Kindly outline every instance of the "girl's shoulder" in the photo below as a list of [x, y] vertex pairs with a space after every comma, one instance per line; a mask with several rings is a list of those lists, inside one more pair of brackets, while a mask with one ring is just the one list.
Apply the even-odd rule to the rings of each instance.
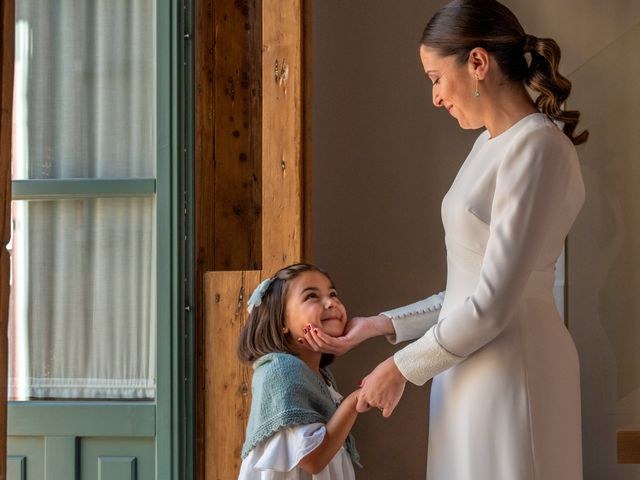
[[253, 363], [254, 377], [260, 377], [268, 380], [274, 378], [280, 377], [299, 378], [305, 376], [309, 369], [304, 362], [293, 354], [282, 352], [273, 352], [259, 358]]
[[[272, 352], [257, 359], [253, 364], [253, 382], [255, 386], [257, 382], [262, 385], [271, 385], [277, 383], [306, 385], [308, 387], [320, 385], [327, 386], [321, 381], [319, 376], [310, 369], [305, 362], [298, 357], [292, 354], [283, 352]], [[320, 369], [324, 378], [336, 388], [336, 382], [334, 377], [330, 370], [325, 366]]]
[[253, 366], [254, 372], [259, 369], [280, 368], [298, 368], [305, 365], [304, 362], [294, 355], [286, 352], [273, 352], [260, 357], [254, 361]]

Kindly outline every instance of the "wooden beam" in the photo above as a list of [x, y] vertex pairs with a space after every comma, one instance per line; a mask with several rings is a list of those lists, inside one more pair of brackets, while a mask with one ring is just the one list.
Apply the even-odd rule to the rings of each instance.
[[[204, 0], [197, 13], [197, 72], [196, 103], [200, 111], [196, 115], [196, 214], [197, 296], [205, 307], [195, 336], [204, 340], [198, 345], [197, 370], [205, 371], [197, 388], [197, 476], [209, 480], [236, 478], [241, 461], [240, 456], [250, 404], [248, 395], [249, 375], [236, 357], [235, 348], [239, 331], [245, 315], [244, 300], [263, 277], [269, 276], [284, 265], [301, 261], [304, 249], [305, 213], [309, 210], [305, 198], [309, 172], [305, 171], [303, 151], [311, 145], [304, 143], [305, 99], [311, 99], [304, 87], [305, 58], [303, 40], [304, 23], [303, 0], [264, 0], [259, 4], [227, 0], [214, 3]], [[259, 87], [261, 104], [245, 103], [246, 108], [259, 113], [261, 117], [242, 117], [242, 127], [249, 121], [245, 134], [238, 130], [237, 115], [246, 115], [237, 96], [246, 75], [232, 76], [248, 70], [246, 59], [251, 58], [249, 37], [236, 38], [237, 45], [226, 44], [238, 32], [242, 16], [248, 23], [242, 23], [243, 32], [251, 30], [251, 13], [260, 14], [262, 41], [259, 49], [262, 58], [252, 64], [260, 66]], [[254, 197], [256, 183], [261, 185], [259, 204]], [[240, 161], [244, 151], [252, 154], [253, 158]], [[260, 141], [260, 146], [251, 146], [250, 141]], [[246, 185], [250, 173], [254, 183]], [[246, 214], [245, 207], [254, 209], [251, 214]], [[250, 88], [251, 102], [256, 98]], [[204, 284], [198, 285], [199, 278], [204, 278]]]
[[195, 185], [196, 253], [198, 263], [204, 266], [205, 270], [254, 270], [260, 268], [261, 254], [261, 110], [261, 37], [260, 4], [257, 0], [202, 0], [196, 6], [196, 62], [195, 117], [196, 145]]
[[215, 2], [214, 77], [218, 83], [214, 96], [214, 201], [213, 210], [215, 230], [214, 239], [214, 267], [216, 271], [231, 270], [260, 270], [261, 256], [261, 143], [261, 108], [260, 91], [261, 56], [260, 5], [256, 0], [220, 0]]
[[11, 163], [12, 117], [14, 62], [14, 0], [3, 0], [0, 4], [0, 133], [0, 479], [6, 478], [7, 399], [8, 343], [7, 333], [8, 331], [9, 281], [10, 258], [6, 247], [10, 239], [11, 203]]
[[302, 257], [303, 227], [303, 168], [302, 157], [303, 113], [303, 57], [302, 0], [263, 0], [263, 14], [262, 19], [263, 41], [262, 77], [263, 93], [262, 119], [263, 124], [262, 143], [262, 166], [263, 182], [262, 205], [263, 218], [262, 257], [262, 270], [269, 275], [287, 264], [300, 261]]
[[205, 417], [206, 433], [205, 478], [209, 480], [225, 480], [237, 478], [241, 462], [241, 450], [250, 408], [251, 367], [240, 363], [236, 354], [236, 346], [240, 330], [247, 316], [246, 301], [253, 290], [259, 283], [261, 271], [246, 271], [244, 272], [210, 272], [205, 275], [205, 288], [208, 293], [206, 308], [206, 335], [205, 374], [209, 405]]
[[617, 431], [617, 462], [620, 464], [640, 464], [640, 430], [630, 431]]
[[[261, 85], [261, 2], [253, 0], [202, 0], [196, 2], [195, 91], [195, 290], [196, 417], [201, 420], [206, 414], [204, 366], [205, 345], [204, 341], [205, 301], [204, 272], [219, 270], [253, 270], [261, 268]], [[205, 431], [207, 427], [202, 421], [196, 421], [196, 477], [204, 478]]]

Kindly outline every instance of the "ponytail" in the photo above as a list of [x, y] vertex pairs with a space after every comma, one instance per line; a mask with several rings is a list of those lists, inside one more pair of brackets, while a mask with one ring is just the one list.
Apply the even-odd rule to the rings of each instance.
[[561, 56], [560, 48], [554, 40], [549, 38], [537, 38], [531, 35], [525, 35], [524, 48], [524, 53], [532, 55], [524, 85], [539, 93], [535, 101], [537, 108], [551, 118], [563, 123], [563, 131], [576, 146], [587, 141], [589, 133], [585, 130], [576, 137], [574, 133], [581, 113], [575, 110], [563, 110], [562, 105], [568, 97], [571, 91], [571, 82], [559, 73], [558, 68]]

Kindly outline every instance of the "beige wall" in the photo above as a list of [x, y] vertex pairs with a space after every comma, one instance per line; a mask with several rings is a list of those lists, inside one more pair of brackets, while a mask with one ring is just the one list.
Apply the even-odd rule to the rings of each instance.
[[[460, 131], [456, 121], [431, 105], [431, 87], [421, 71], [416, 44], [425, 22], [443, 2], [416, 0], [394, 2], [379, 0], [323, 0], [313, 3], [313, 259], [332, 274], [351, 315], [365, 315], [422, 298], [445, 286], [445, 254], [439, 204], [478, 132]], [[640, 301], [634, 293], [640, 290], [640, 264], [634, 248], [640, 238], [640, 194], [634, 194], [640, 179], [640, 1], [540, 0], [506, 1], [531, 34], [554, 37], [563, 49], [562, 71], [575, 83], [570, 105], [583, 111], [583, 126], [591, 130], [592, 140], [579, 149], [587, 187], [587, 201], [569, 240], [569, 320], [582, 362], [585, 480], [640, 478], [640, 467], [615, 465], [615, 428], [640, 423]], [[358, 477], [367, 480], [424, 478], [428, 411], [428, 388], [409, 387], [395, 415], [386, 421], [376, 411], [360, 417], [354, 432], [366, 467]], [[395, 349], [381, 340], [373, 341], [337, 360], [334, 367], [345, 393], [354, 389], [357, 382]]]

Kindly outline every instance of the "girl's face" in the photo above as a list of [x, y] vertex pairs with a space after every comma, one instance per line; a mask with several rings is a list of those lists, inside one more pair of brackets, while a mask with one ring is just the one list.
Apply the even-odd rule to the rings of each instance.
[[436, 107], [443, 107], [458, 121], [461, 128], [466, 129], [476, 129], [484, 126], [480, 113], [480, 99], [474, 95], [475, 91], [475, 78], [472, 66], [469, 62], [461, 67], [457, 62], [454, 56], [442, 57], [433, 49], [421, 45], [420, 56], [425, 72], [433, 84], [432, 92], [433, 102]]
[[314, 271], [310, 271], [302, 273], [289, 282], [285, 311], [285, 325], [293, 339], [305, 336], [302, 330], [310, 324], [314, 327], [321, 327], [324, 332], [332, 336], [342, 336], [347, 320], [346, 310], [339, 298], [335, 289], [328, 278], [320, 272]]

